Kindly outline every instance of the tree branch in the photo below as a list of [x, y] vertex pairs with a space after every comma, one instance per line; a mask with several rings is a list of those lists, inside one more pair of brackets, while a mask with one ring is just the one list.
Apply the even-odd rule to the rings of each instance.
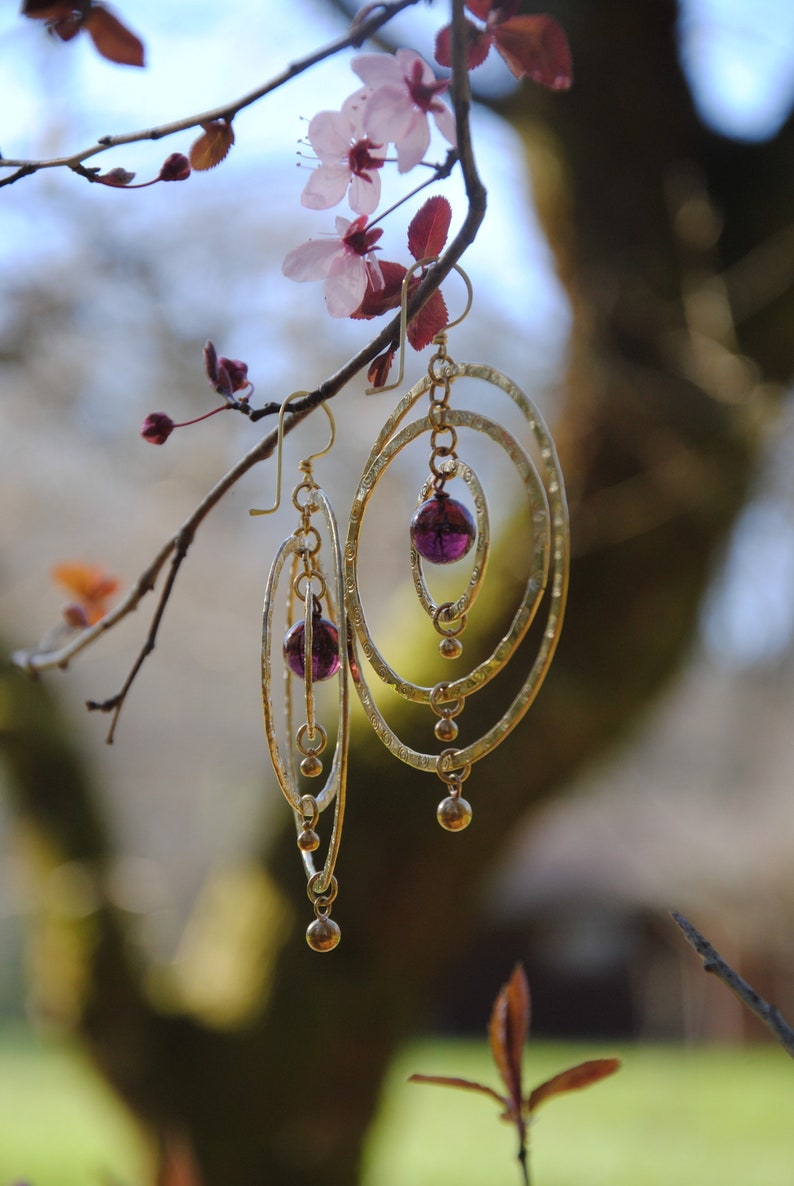
[[[173, 536], [169, 538], [123, 600], [94, 625], [86, 629], [57, 650], [16, 652], [12, 661], [30, 674], [68, 666], [69, 662], [136, 609], [144, 597], [154, 589], [162, 569], [171, 557], [171, 568], [157, 602], [145, 640], [119, 692], [103, 701], [88, 701], [87, 708], [114, 714], [106, 740], [112, 743], [119, 716], [134, 681], [156, 645], [157, 636], [180, 569], [200, 525], [222, 498], [254, 466], [272, 456], [278, 445], [278, 430], [272, 430], [235, 464], [205, 496]], [[474, 240], [485, 215], [487, 193], [478, 174], [471, 141], [470, 124], [471, 100], [468, 73], [466, 32], [463, 0], [453, 0], [453, 97], [458, 145], [456, 158], [461, 168], [469, 205], [460, 228], [435, 265], [431, 266], [407, 304], [407, 320], [414, 318]], [[363, 348], [304, 399], [291, 404], [291, 411], [283, 420], [283, 434], [289, 434], [316, 407], [334, 397], [374, 359], [388, 347], [398, 345], [401, 319], [399, 313]], [[370, 17], [353, 23], [351, 35], [333, 48], [302, 60], [301, 69], [344, 46], [356, 44], [385, 22], [386, 17]], [[390, 16], [416, 0], [398, 0], [385, 8]], [[446, 176], [452, 164], [449, 160], [437, 170], [439, 176]], [[280, 409], [281, 403], [269, 403], [259, 414]], [[294, 65], [285, 72], [285, 77], [298, 70]], [[217, 118], [216, 112], [197, 119]], [[255, 93], [259, 98], [266, 90]], [[176, 124], [163, 127], [176, 129]]]
[[0, 168], [12, 168], [17, 171], [0, 180], [0, 187], [11, 184], [42, 169], [68, 168], [80, 173], [79, 166], [88, 159], [111, 148], [148, 140], [157, 140], [218, 120], [231, 121], [238, 112], [258, 101], [317, 64], [348, 48], [357, 48], [401, 11], [416, 4], [419, 0], [383, 0], [383, 2], [366, 6], [354, 19], [347, 34], [322, 48], [288, 65], [285, 69], [262, 85], [241, 97], [220, 107], [147, 129], [122, 134], [102, 136], [91, 146], [66, 156], [40, 160], [23, 160], [0, 157]]
[[684, 916], [677, 912], [672, 912], [672, 917], [683, 933], [686, 939], [702, 959], [704, 970], [715, 974], [726, 986], [773, 1034], [787, 1052], [794, 1058], [794, 1031], [784, 1019], [776, 1007], [768, 1003], [760, 994], [741, 978], [708, 941]]

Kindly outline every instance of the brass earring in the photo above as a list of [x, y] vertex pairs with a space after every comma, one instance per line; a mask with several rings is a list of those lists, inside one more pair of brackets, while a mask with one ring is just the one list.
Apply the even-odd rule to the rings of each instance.
[[[347, 634], [339, 532], [331, 504], [313, 475], [313, 461], [329, 452], [335, 439], [335, 425], [329, 407], [322, 405], [332, 430], [327, 447], [299, 462], [301, 478], [292, 493], [292, 502], [301, 517], [294, 531], [279, 547], [269, 573], [264, 598], [261, 660], [264, 725], [269, 754], [281, 789], [295, 816], [297, 842], [307, 877], [307, 891], [315, 916], [305, 934], [312, 950], [329, 951], [339, 943], [340, 927], [329, 915], [338, 890], [334, 872], [340, 845], [345, 804], [348, 744]], [[279, 742], [273, 695], [274, 654], [273, 643], [276, 596], [283, 570], [289, 564], [288, 624], [280, 655], [284, 680], [284, 713], [289, 744], [284, 752]], [[306, 789], [323, 774], [328, 733], [316, 718], [315, 684], [334, 677], [338, 680], [337, 737], [331, 764], [320, 791]], [[295, 392], [285, 400], [279, 412], [276, 501], [271, 508], [249, 511], [253, 515], [274, 513], [280, 505], [284, 415], [291, 401], [308, 393]], [[334, 804], [332, 828], [323, 865], [318, 870], [314, 855], [322, 844], [316, 828], [322, 811]], [[303, 679], [302, 721], [296, 728], [296, 709], [291, 685], [293, 675]], [[330, 572], [325, 568], [320, 554], [324, 536], [331, 554]], [[322, 523], [323, 534], [312, 520], [314, 516]]]
[[[436, 773], [447, 791], [436, 811], [443, 828], [457, 832], [470, 824], [471, 808], [460, 792], [475, 763], [488, 754], [516, 727], [531, 705], [550, 666], [562, 625], [569, 569], [569, 527], [563, 480], [554, 443], [539, 411], [515, 383], [493, 367], [478, 363], [457, 364], [448, 356], [446, 330], [434, 339], [436, 349], [429, 361], [427, 374], [403, 397], [381, 431], [366, 462], [353, 503], [344, 554], [345, 586], [351, 637], [351, 672], [356, 690], [374, 730], [390, 752], [414, 768]], [[488, 656], [465, 675], [422, 686], [401, 675], [389, 664], [372, 637], [362, 602], [358, 568], [361, 531], [370, 497], [395, 457], [420, 436], [430, 434], [429, 474], [421, 488], [410, 526], [409, 564], [418, 600], [440, 638], [439, 651], [444, 660], [457, 660], [462, 652], [461, 637], [484, 580], [490, 545], [490, 523], [484, 491], [475, 470], [459, 456], [459, 428], [483, 434], [504, 452], [517, 472], [526, 494], [531, 527], [526, 539], [530, 574], [508, 630]], [[501, 673], [516, 652], [546, 597], [546, 620], [538, 650], [517, 694], [501, 717], [477, 739], [457, 748], [458, 721], [470, 697]], [[407, 701], [429, 706], [435, 717], [434, 737], [444, 746], [439, 753], [417, 751], [396, 735], [379, 708], [368, 683], [359, 650], [378, 679]], [[461, 379], [477, 379], [504, 393], [521, 413], [536, 461], [505, 427], [481, 413], [452, 406], [452, 386]], [[470, 555], [471, 571], [466, 587], [456, 601], [435, 601], [427, 585], [425, 565], [448, 565]], [[446, 489], [454, 480], [464, 483], [475, 513]], [[412, 421], [405, 420], [415, 404], [427, 394], [430, 400], [425, 415]], [[403, 281], [401, 336], [404, 353], [406, 296], [412, 268]], [[463, 316], [471, 306], [471, 284], [458, 265], [470, 296]]]

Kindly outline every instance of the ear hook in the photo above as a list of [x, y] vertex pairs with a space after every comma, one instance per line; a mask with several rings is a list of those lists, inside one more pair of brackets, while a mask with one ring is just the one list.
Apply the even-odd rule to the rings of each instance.
[[[276, 497], [274, 505], [265, 509], [249, 509], [249, 515], [253, 516], [266, 515], [273, 513], [279, 508], [281, 500], [284, 427], [284, 417], [290, 403], [297, 398], [309, 396], [310, 392], [306, 391], [296, 391], [289, 395], [282, 404], [279, 412], [278, 423], [276, 488]], [[328, 417], [330, 428], [330, 437], [324, 448], [310, 455], [299, 463], [299, 467], [303, 472], [310, 473], [312, 462], [330, 452], [335, 440], [336, 431], [334, 418], [330, 409], [324, 402], [321, 406]]]
[[[401, 291], [401, 302], [399, 344], [398, 348], [400, 355], [398, 377], [394, 382], [380, 387], [367, 388], [365, 394], [370, 395], [394, 389], [402, 384], [405, 366], [405, 346], [407, 327], [407, 313], [408, 293], [410, 281], [416, 270], [429, 264], [438, 262], [438, 257], [427, 257], [417, 261], [407, 270], [402, 282]], [[467, 299], [463, 312], [454, 320], [448, 323], [444, 332], [462, 322], [470, 311], [473, 301], [473, 291], [470, 279], [462, 267], [456, 263], [451, 266], [461, 277], [466, 287]]]

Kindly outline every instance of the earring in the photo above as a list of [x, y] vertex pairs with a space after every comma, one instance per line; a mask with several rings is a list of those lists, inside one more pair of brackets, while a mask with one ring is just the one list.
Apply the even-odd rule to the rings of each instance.
[[[264, 724], [268, 750], [281, 791], [294, 811], [298, 845], [307, 877], [307, 893], [316, 916], [305, 932], [308, 945], [315, 951], [331, 951], [340, 941], [340, 927], [329, 915], [338, 890], [334, 871], [340, 845], [345, 802], [348, 744], [347, 634], [339, 532], [330, 502], [314, 478], [312, 462], [330, 451], [335, 438], [335, 424], [328, 406], [322, 405], [332, 429], [327, 447], [298, 463], [301, 479], [292, 493], [292, 502], [301, 517], [294, 531], [280, 546], [271, 565], [264, 596], [261, 663]], [[276, 596], [284, 567], [289, 567], [289, 591], [287, 601], [287, 629], [281, 649], [284, 717], [290, 743], [285, 752], [279, 740], [273, 697], [273, 645]], [[315, 684], [336, 677], [338, 684], [337, 733], [333, 758], [321, 790], [310, 793], [305, 789], [323, 774], [328, 734], [316, 717]], [[280, 505], [284, 425], [284, 415], [291, 401], [309, 393], [296, 391], [285, 400], [279, 412], [277, 458], [277, 493], [274, 507], [249, 512], [253, 515], [274, 513]], [[322, 811], [334, 804], [333, 824], [323, 866], [317, 869], [314, 856], [321, 842], [316, 829]], [[295, 675], [303, 681], [302, 721], [298, 725], [292, 685]], [[331, 580], [320, 556], [324, 536], [312, 520], [315, 515], [320, 520], [331, 557]]]
[[[403, 397], [381, 431], [366, 462], [353, 503], [344, 555], [345, 591], [350, 628], [351, 676], [373, 730], [392, 753], [413, 768], [436, 773], [446, 788], [437, 810], [438, 823], [449, 832], [468, 827], [473, 810], [460, 791], [474, 764], [495, 749], [524, 717], [546, 676], [560, 635], [566, 597], [569, 565], [569, 528], [564, 486], [554, 443], [539, 411], [515, 383], [492, 367], [478, 363], [456, 364], [448, 354], [446, 330], [433, 339], [436, 349], [429, 361], [427, 374]], [[490, 546], [490, 522], [484, 490], [474, 468], [459, 456], [459, 429], [484, 435], [502, 450], [518, 474], [526, 496], [530, 529], [513, 542], [518, 554], [525, 550], [529, 570], [524, 590], [509, 627], [490, 655], [464, 675], [423, 686], [398, 673], [380, 652], [370, 632], [362, 600], [358, 569], [361, 532], [370, 497], [392, 462], [402, 450], [425, 434], [430, 435], [428, 469], [409, 528], [409, 566], [417, 599], [439, 637], [439, 655], [445, 662], [458, 660], [464, 651], [461, 638], [484, 582]], [[513, 657], [546, 598], [546, 618], [537, 652], [518, 692], [500, 718], [478, 738], [457, 748], [458, 719], [471, 697], [502, 672]], [[400, 738], [385, 719], [371, 691], [358, 650], [380, 681], [408, 702], [429, 706], [435, 718], [434, 737], [445, 747], [438, 753], [417, 751]], [[463, 379], [479, 380], [507, 396], [521, 414], [533, 450], [530, 454], [505, 427], [481, 413], [452, 406], [452, 385]], [[435, 601], [427, 582], [425, 568], [451, 565], [469, 555], [471, 570], [466, 587], [456, 600]], [[420, 260], [403, 280], [401, 312], [401, 359], [404, 353], [408, 284], [414, 269], [432, 261]], [[430, 396], [425, 414], [412, 421], [405, 420], [420, 398]], [[467, 275], [455, 264], [467, 287], [468, 299], [464, 313], [446, 329], [458, 324], [469, 311], [473, 295]], [[467, 490], [474, 514], [459, 495], [461, 483]]]

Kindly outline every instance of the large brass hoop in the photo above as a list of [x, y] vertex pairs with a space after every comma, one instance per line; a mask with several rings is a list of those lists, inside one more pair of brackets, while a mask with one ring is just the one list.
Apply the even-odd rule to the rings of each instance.
[[367, 505], [376, 483], [394, 457], [416, 437], [433, 428], [426, 416], [399, 429], [401, 422], [434, 381], [426, 375], [403, 397], [379, 434], [368, 459], [353, 502], [344, 554], [345, 585], [351, 654], [351, 672], [356, 690], [374, 731], [393, 754], [416, 769], [439, 771], [466, 768], [496, 747], [518, 724], [535, 698], [551, 662], [560, 633], [567, 590], [569, 558], [568, 516], [563, 482], [554, 444], [540, 413], [516, 384], [496, 369], [482, 364], [448, 364], [445, 371], [451, 382], [458, 378], [477, 378], [500, 389], [513, 400], [527, 422], [540, 456], [542, 474], [514, 438], [495, 422], [479, 414], [450, 407], [446, 422], [485, 433], [508, 453], [523, 481], [528, 495], [533, 522], [532, 561], [523, 599], [509, 628], [488, 659], [463, 678], [448, 683], [445, 701], [467, 696], [494, 677], [518, 648], [535, 616], [545, 593], [549, 594], [547, 618], [539, 648], [524, 683], [505, 713], [481, 738], [465, 747], [439, 755], [416, 751], [402, 741], [389, 726], [372, 696], [358, 653], [358, 645], [380, 679], [409, 701], [429, 703], [433, 690], [400, 678], [378, 651], [367, 626], [358, 583], [359, 538]]
[[[311, 509], [319, 511], [323, 518], [334, 562], [334, 597], [328, 596], [330, 610], [337, 620], [339, 669], [338, 676], [338, 722], [336, 744], [330, 769], [321, 790], [313, 795], [320, 813], [334, 803], [334, 821], [324, 864], [319, 876], [311, 852], [301, 852], [308, 879], [317, 876], [318, 892], [323, 893], [331, 882], [340, 844], [345, 803], [349, 737], [349, 695], [346, 675], [347, 655], [347, 630], [339, 532], [331, 506], [322, 490], [315, 486], [311, 495]], [[300, 833], [304, 821], [303, 799], [294, 752], [290, 746], [285, 759], [278, 737], [272, 693], [272, 657], [273, 623], [277, 591], [283, 570], [290, 558], [297, 559], [301, 543], [300, 536], [293, 534], [280, 545], [271, 567], [264, 595], [261, 664], [263, 715], [268, 748], [281, 791], [295, 813], [296, 830]], [[284, 705], [289, 737], [295, 737], [290, 681], [294, 676], [285, 671]], [[325, 583], [329, 585], [328, 576], [323, 572]]]

